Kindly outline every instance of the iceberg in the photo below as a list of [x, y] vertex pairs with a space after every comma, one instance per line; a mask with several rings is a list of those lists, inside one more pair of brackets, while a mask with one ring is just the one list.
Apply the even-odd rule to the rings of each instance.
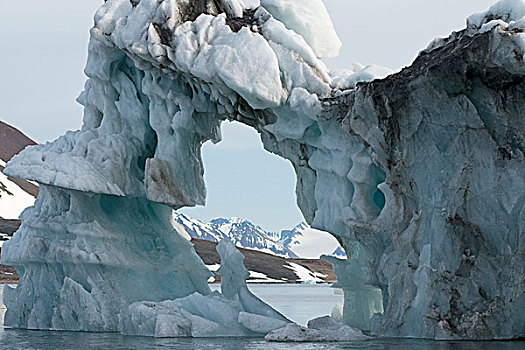
[[[297, 203], [309, 225], [333, 234], [345, 249], [347, 259], [332, 260], [345, 300], [343, 319], [347, 327], [370, 331], [373, 335], [438, 339], [507, 339], [525, 336], [525, 304], [525, 156], [525, 99], [525, 20], [522, 1], [503, 0], [484, 13], [469, 18], [467, 29], [435, 41], [421, 53], [411, 66], [393, 74], [379, 67], [354, 65], [346, 72], [329, 72], [320, 58], [336, 54], [340, 45], [321, 1], [262, 0], [259, 5], [235, 0], [190, 2], [183, 0], [106, 0], [97, 13], [90, 33], [89, 56], [85, 71], [89, 78], [78, 100], [84, 107], [83, 127], [50, 143], [29, 147], [6, 164], [5, 174], [38, 182], [42, 187], [34, 206], [23, 212], [21, 229], [3, 247], [1, 262], [15, 266], [21, 278], [18, 286], [4, 291], [5, 326], [33, 329], [108, 331], [154, 336], [223, 336], [260, 335], [289, 321], [249, 293], [244, 282], [247, 272], [240, 267], [241, 258], [227, 244], [221, 245], [225, 259], [219, 271], [228, 281], [221, 294], [211, 293], [206, 282], [211, 274], [172, 222], [171, 210], [205, 203], [206, 195], [200, 149], [204, 141], [221, 142], [220, 122], [236, 120], [252, 127], [260, 134], [265, 149], [291, 161], [297, 176]], [[296, 326], [285, 325], [284, 334], [297, 332]]]

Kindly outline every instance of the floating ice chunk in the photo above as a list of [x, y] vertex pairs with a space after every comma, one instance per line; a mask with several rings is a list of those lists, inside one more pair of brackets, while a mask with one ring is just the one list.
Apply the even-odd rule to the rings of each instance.
[[180, 303], [173, 301], [166, 301], [158, 303], [145, 301], [131, 304], [128, 309], [121, 319], [120, 324], [120, 330], [122, 334], [162, 337], [182, 337], [191, 336], [192, 323], [190, 314], [180, 308]]
[[[187, 0], [108, 0], [97, 14], [86, 72], [90, 79], [79, 100], [85, 107], [83, 130], [68, 134], [51, 144], [27, 149], [11, 161], [6, 172], [43, 182], [36, 206], [23, 212], [21, 229], [2, 249], [2, 262], [19, 267], [21, 280], [16, 289], [5, 289], [6, 323], [10, 327], [103, 331], [118, 331], [121, 319], [131, 333], [153, 335], [232, 336], [257, 334], [238, 321], [241, 312], [288, 321], [248, 291], [241, 256], [225, 243], [223, 262], [223, 294], [211, 294], [206, 282], [210, 274], [187, 240], [170, 228], [171, 209], [154, 201], [177, 206], [204, 202], [205, 192], [200, 147], [207, 140], [219, 141], [217, 129], [222, 120], [237, 118], [259, 130], [266, 149], [292, 161], [297, 174], [297, 201], [308, 222], [339, 237], [349, 253], [346, 261], [333, 260], [334, 269], [345, 292], [345, 323], [370, 330], [370, 316], [383, 311], [383, 300], [389, 305], [384, 316], [375, 318], [373, 331], [386, 335], [461, 338], [509, 338], [523, 336], [523, 314], [511, 312], [523, 305], [520, 280], [523, 224], [523, 165], [521, 112], [524, 100], [510, 98], [499, 104], [500, 93], [521, 91], [524, 67], [521, 55], [516, 55], [516, 44], [525, 45], [521, 30], [501, 32], [497, 24], [508, 23], [508, 28], [523, 28], [524, 1], [501, 1], [485, 13], [471, 17], [469, 30], [442, 41], [452, 46], [416, 62], [409, 74], [396, 77], [415, 89], [392, 89], [379, 81], [355, 92], [330, 91], [330, 79], [317, 57], [335, 54], [340, 44], [320, 0], [262, 0], [274, 18], [262, 7], [257, 11], [258, 25], [233, 33], [229, 15], [201, 15], [193, 21], [181, 22], [198, 14]], [[292, 325], [280, 329], [285, 338], [320, 340], [350, 339], [351, 329], [303, 329]], [[345, 89], [381, 76], [373, 68], [355, 68], [334, 80], [336, 88]], [[451, 301], [465, 306], [450, 319], [456, 327], [440, 334], [447, 326]], [[129, 320], [121, 313], [132, 303], [148, 298], [157, 304], [140, 303], [131, 308]], [[478, 36], [466, 45], [481, 27], [495, 35]], [[319, 116], [307, 107], [318, 108], [315, 96], [324, 103]], [[255, 315], [240, 317], [253, 330]], [[230, 1], [230, 11], [239, 13], [240, 0]], [[159, 311], [158, 301], [176, 299]], [[474, 280], [477, 288], [454, 289], [458, 284], [470, 286]], [[471, 77], [458, 64], [475, 69]], [[232, 254], [236, 263], [228, 264], [226, 256]], [[466, 245], [478, 252], [465, 252]], [[432, 68], [422, 62], [432, 59]], [[462, 191], [466, 182], [472, 191]], [[425, 318], [429, 312], [439, 317]]]
[[221, 293], [216, 291], [207, 296], [198, 293], [194, 293], [186, 297], [179, 299], [182, 308], [194, 315], [196, 315], [230, 328], [234, 327], [229, 325], [237, 324], [238, 314], [241, 309], [239, 304], [236, 300], [232, 300], [224, 297]]
[[188, 331], [191, 327], [192, 324], [190, 319], [182, 312], [178, 314], [162, 314], [158, 316], [155, 325], [155, 337], [185, 337], [190, 335]]
[[228, 334], [221, 332], [223, 327], [218, 323], [196, 315], [191, 315], [192, 323], [192, 331], [191, 335], [196, 338], [203, 337], [219, 337], [228, 336]]
[[342, 44], [336, 33], [329, 15], [326, 8], [321, 0], [261, 0], [261, 5], [277, 19], [285, 24], [287, 28], [291, 29], [302, 36], [309, 45], [311, 46], [317, 57], [322, 58], [334, 57], [338, 55]]
[[285, 325], [290, 321], [248, 291], [245, 280], [249, 273], [243, 265], [244, 256], [227, 240], [223, 240], [216, 246], [221, 258], [221, 268], [217, 271], [221, 273], [223, 294], [216, 292], [206, 295], [196, 292], [181, 298], [159, 302], [144, 301], [132, 303], [121, 317], [119, 329], [123, 334], [162, 337], [178, 337], [182, 336], [203, 337], [226, 337], [231, 336], [262, 335]]
[[307, 325], [309, 329], [316, 329], [325, 332], [326, 336], [332, 336], [332, 333], [340, 334], [341, 338], [351, 340], [363, 340], [370, 339], [370, 337], [366, 336], [360, 330], [351, 327], [345, 324], [341, 321], [334, 318], [330, 316], [323, 316], [309, 321]]
[[226, 239], [222, 239], [219, 243], [216, 248], [221, 258], [221, 266], [216, 272], [221, 275], [221, 293], [227, 298], [233, 299], [237, 295], [238, 295], [241, 289], [246, 286], [246, 280], [249, 276], [249, 272], [243, 265], [244, 256], [236, 249], [232, 242]]
[[336, 330], [344, 326], [345, 324], [339, 320], [329, 316], [323, 316], [311, 320], [307, 323], [308, 328], [321, 330], [324, 329]]
[[265, 340], [269, 341], [290, 342], [300, 342], [313, 341], [322, 337], [321, 333], [317, 330], [310, 330], [310, 331], [306, 328], [293, 323], [273, 331], [269, 333], [265, 336]]
[[277, 329], [281, 328], [285, 326], [289, 323], [275, 318], [258, 315], [245, 312], [239, 312], [238, 322], [248, 329], [257, 333], [265, 334]]
[[359, 341], [366, 340], [370, 338], [362, 333], [361, 331], [346, 325], [343, 325], [337, 328], [321, 328], [319, 329], [302, 327], [296, 324], [289, 324], [284, 327], [273, 331], [269, 333], [264, 338], [269, 341], [286, 342], [315, 342], [338, 341]]
[[467, 18], [467, 26], [470, 28], [475, 28], [480, 29], [485, 24], [498, 19], [502, 20], [504, 22], [509, 23], [512, 21], [517, 21], [525, 16], [525, 0], [501, 0], [494, 4], [486, 11], [474, 14]]
[[210, 337], [243, 336], [248, 334], [238, 322], [239, 308], [239, 303], [224, 298], [219, 292], [215, 292], [207, 296], [198, 293], [194, 293], [186, 297], [174, 300], [169, 300], [155, 303], [147, 301], [132, 303], [121, 321], [120, 330], [122, 334], [162, 337]]

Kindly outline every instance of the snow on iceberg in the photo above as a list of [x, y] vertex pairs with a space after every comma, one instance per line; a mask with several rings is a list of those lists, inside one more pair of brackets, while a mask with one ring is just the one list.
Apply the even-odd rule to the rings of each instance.
[[484, 25], [493, 21], [503, 23], [517, 22], [518, 21], [525, 17], [525, 0], [502, 0], [495, 3], [486, 11], [474, 14], [467, 18], [467, 26], [473, 28], [481, 29]]
[[261, 5], [272, 14], [275, 18], [283, 23], [288, 28], [294, 31], [303, 37], [319, 58], [325, 58], [334, 57], [338, 55], [342, 44], [336, 33], [327, 10], [322, 0], [261, 0]]
[[358, 65], [354, 64], [355, 70], [336, 70], [331, 73], [332, 77], [331, 84], [332, 87], [339, 90], [345, 90], [354, 89], [358, 83], [363, 82], [370, 82], [376, 79], [382, 79], [393, 73], [391, 69], [375, 65], [372, 64], [362, 68]]

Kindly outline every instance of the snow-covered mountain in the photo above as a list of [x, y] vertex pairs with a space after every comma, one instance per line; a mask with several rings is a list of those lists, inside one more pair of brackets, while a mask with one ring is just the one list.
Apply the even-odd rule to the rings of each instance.
[[257, 250], [289, 258], [307, 258], [318, 259], [322, 254], [344, 257], [344, 251], [334, 237], [326, 232], [310, 228], [307, 224], [302, 223], [290, 230], [284, 230], [278, 233], [267, 231], [247, 220], [236, 218], [217, 218], [205, 223], [180, 213], [174, 213], [174, 221], [182, 226], [190, 237], [217, 242], [225, 238], [230, 239], [235, 245], [239, 247]]
[[218, 242], [225, 238], [229, 239], [238, 247], [248, 248], [288, 258], [297, 258], [298, 256], [282, 244], [271, 238], [267, 231], [247, 220], [236, 218], [227, 219], [223, 218], [212, 219], [209, 223], [204, 223], [198, 220], [179, 213], [174, 213], [174, 221], [183, 226], [184, 230], [188, 233], [190, 237], [195, 238]]
[[288, 248], [295, 254], [303, 258], [318, 258], [322, 255], [334, 255], [340, 257], [347, 257], [336, 238], [327, 232], [315, 229], [303, 222], [296, 226], [290, 230], [284, 230], [280, 232], [278, 242]]

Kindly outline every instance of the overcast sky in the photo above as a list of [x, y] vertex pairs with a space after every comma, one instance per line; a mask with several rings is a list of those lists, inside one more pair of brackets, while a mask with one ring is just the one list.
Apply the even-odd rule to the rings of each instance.
[[[83, 73], [87, 52], [88, 31], [92, 24], [93, 13], [103, 0], [84, 0], [80, 1], [62, 0], [34, 1], [0, 0], [0, 119], [19, 128], [38, 142], [51, 141], [69, 129], [81, 127], [82, 110], [75, 101], [86, 79]], [[448, 35], [451, 31], [463, 28], [467, 15], [487, 9], [493, 0], [324, 0], [343, 44], [340, 56], [326, 61], [330, 68], [349, 68], [351, 62], [382, 65], [396, 70], [410, 64], [417, 54], [435, 37]], [[285, 161], [263, 151], [256, 133], [244, 127], [226, 123], [223, 128], [224, 141], [217, 145], [204, 145], [203, 152], [208, 190], [208, 203], [206, 207], [187, 210], [191, 215], [204, 220], [219, 216], [236, 216], [250, 219], [264, 228], [274, 230], [291, 227], [303, 220], [295, 204], [295, 178], [292, 167]]]

